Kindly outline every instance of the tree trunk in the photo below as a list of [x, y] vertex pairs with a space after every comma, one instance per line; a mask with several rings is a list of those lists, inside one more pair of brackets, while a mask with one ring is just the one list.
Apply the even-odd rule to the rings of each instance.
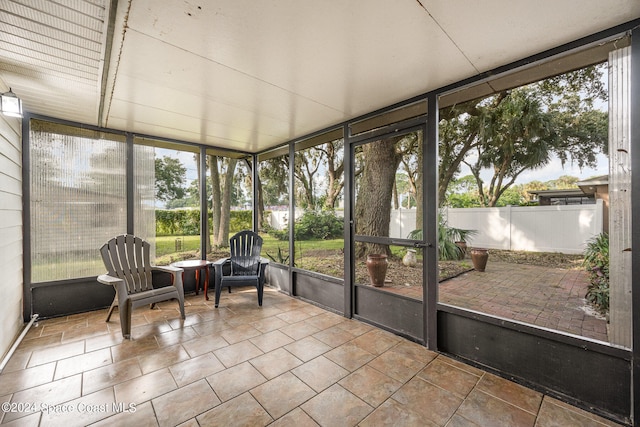
[[220, 224], [218, 234], [215, 238], [215, 245], [218, 247], [227, 247], [229, 238], [230, 214], [231, 195], [232, 191], [235, 171], [238, 160], [229, 157], [228, 161], [227, 170], [224, 179], [224, 188], [222, 194], [222, 199], [220, 220]]
[[423, 229], [423, 190], [423, 169], [424, 165], [423, 160], [423, 143], [422, 138], [419, 138], [417, 148], [417, 163], [418, 167], [414, 177], [415, 194], [416, 206], [416, 229]]
[[[395, 143], [400, 140], [402, 136], [369, 143], [363, 146], [364, 163], [362, 173], [360, 178], [355, 210], [356, 228], [356, 234], [371, 236], [389, 237], [389, 231], [393, 188], [396, 173], [401, 156], [397, 153]], [[356, 246], [356, 257], [362, 257], [370, 253], [392, 255], [388, 245], [361, 243]]]
[[209, 165], [211, 173], [212, 193], [212, 228], [213, 244], [217, 245], [216, 238], [219, 234], [221, 214], [221, 209], [222, 201], [219, 171], [218, 160], [218, 156], [209, 156]]
[[[199, 202], [202, 198], [200, 192], [201, 165], [200, 164], [200, 153], [195, 153], [194, 158], [196, 163], [197, 171], [198, 188]], [[210, 238], [208, 231], [200, 234], [204, 236], [205, 250], [205, 254], [211, 252]], [[199, 209], [204, 210], [206, 216], [208, 215], [207, 208], [208, 210], [208, 205], [206, 204]]]
[[336, 151], [335, 141], [326, 144], [327, 165], [328, 185], [327, 196], [325, 202], [325, 208], [329, 210], [334, 210], [336, 202], [341, 193], [344, 183], [343, 179], [344, 165], [343, 161], [337, 162], [338, 154]]
[[258, 225], [259, 231], [261, 230], [264, 222], [264, 197], [263, 193], [262, 184], [258, 173], [256, 176], [257, 182], [255, 183], [257, 191], [256, 190], [258, 199], [253, 205], [257, 207]]

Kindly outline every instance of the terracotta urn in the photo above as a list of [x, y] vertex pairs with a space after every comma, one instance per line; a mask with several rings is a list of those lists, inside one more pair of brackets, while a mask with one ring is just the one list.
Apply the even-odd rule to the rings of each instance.
[[384, 286], [384, 283], [388, 266], [387, 255], [381, 254], [368, 254], [366, 264], [370, 279], [370, 283], [375, 287], [380, 287]]
[[485, 270], [488, 258], [488, 249], [482, 248], [472, 248], [470, 252], [473, 265], [475, 270], [480, 272], [484, 272]]

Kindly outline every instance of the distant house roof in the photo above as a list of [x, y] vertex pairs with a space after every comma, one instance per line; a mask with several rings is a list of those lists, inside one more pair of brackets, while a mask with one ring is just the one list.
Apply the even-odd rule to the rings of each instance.
[[580, 197], [585, 195], [582, 189], [578, 188], [573, 189], [563, 189], [541, 190], [527, 190], [529, 194], [545, 197]]
[[537, 190], [527, 190], [528, 193], [540, 197], [572, 197], [593, 196], [597, 186], [604, 185], [608, 185], [608, 175], [602, 175], [576, 182], [579, 188], [567, 189]]
[[589, 195], [593, 195], [596, 190], [596, 186], [604, 185], [608, 185], [608, 175], [601, 175], [577, 182], [577, 184], [583, 193]]

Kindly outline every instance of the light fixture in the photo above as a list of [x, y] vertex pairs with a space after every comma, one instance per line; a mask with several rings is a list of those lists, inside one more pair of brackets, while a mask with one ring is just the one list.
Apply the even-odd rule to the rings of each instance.
[[0, 112], [5, 115], [13, 117], [23, 117], [22, 108], [22, 102], [20, 98], [18, 98], [16, 94], [12, 92], [11, 87], [9, 91], [10, 92], [0, 93]]

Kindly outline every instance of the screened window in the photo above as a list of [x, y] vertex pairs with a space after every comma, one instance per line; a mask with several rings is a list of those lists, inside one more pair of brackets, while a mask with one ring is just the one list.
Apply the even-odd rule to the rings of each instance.
[[110, 238], [126, 229], [126, 145], [124, 136], [110, 133], [93, 131], [37, 120], [31, 120], [29, 153], [30, 159], [30, 194], [32, 283], [93, 276], [103, 273], [104, 267], [97, 249]]

